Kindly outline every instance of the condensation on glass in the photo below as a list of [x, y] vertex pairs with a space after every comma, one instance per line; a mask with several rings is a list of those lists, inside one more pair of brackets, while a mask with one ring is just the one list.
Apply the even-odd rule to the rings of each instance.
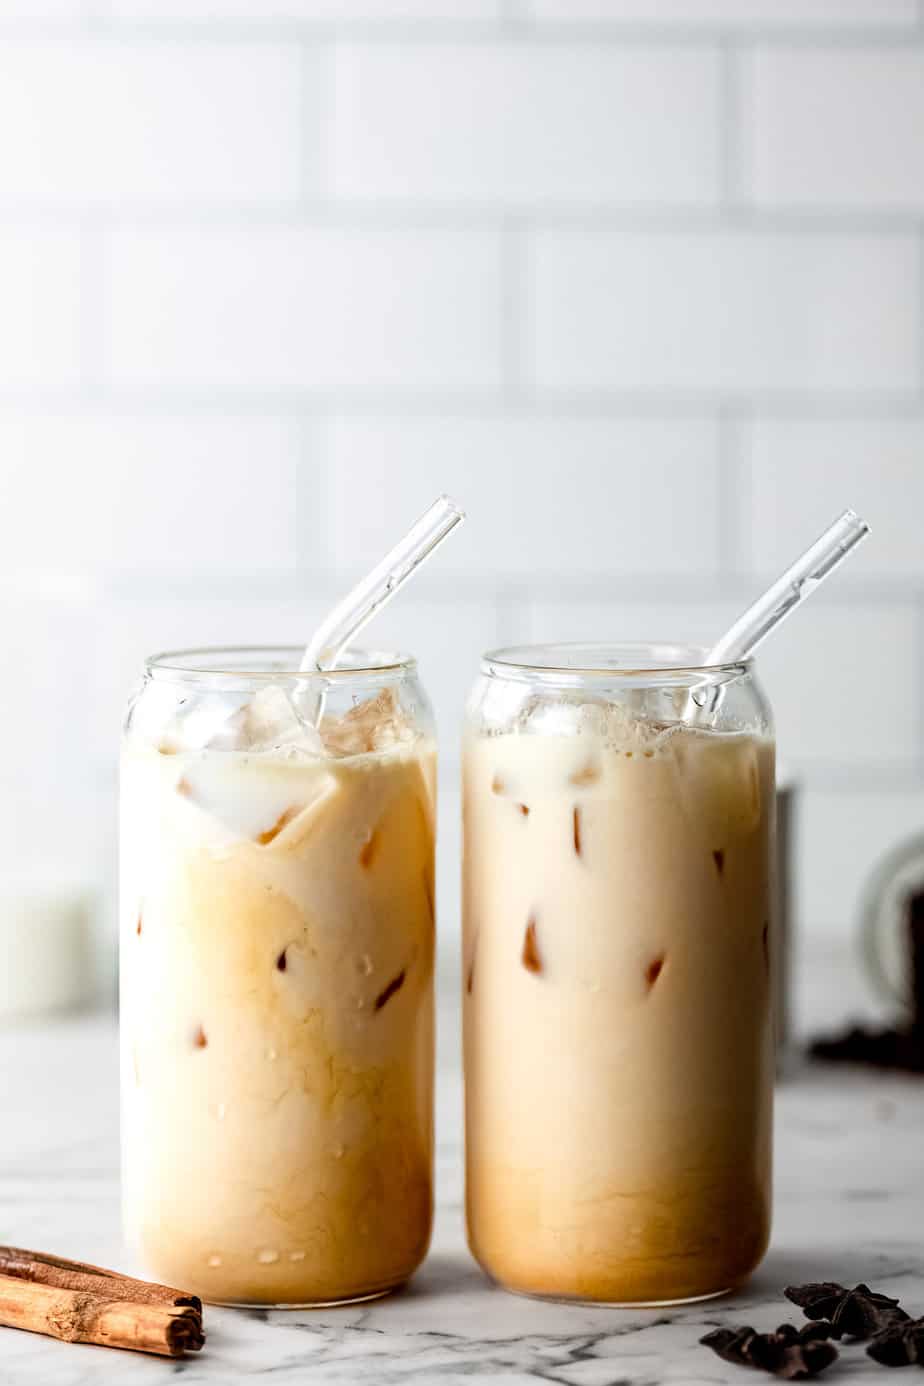
[[467, 1227], [471, 1250], [489, 1275], [509, 1289], [538, 1295], [617, 1303], [664, 1303], [710, 1297], [740, 1284], [763, 1257], [769, 1236], [771, 1171], [774, 756], [770, 710], [749, 663], [705, 668], [703, 650], [678, 646], [566, 646], [504, 650], [487, 657], [470, 700], [464, 752], [464, 1011]]
[[376, 1296], [404, 1282], [424, 1257], [431, 1227], [432, 1157], [435, 752], [431, 712], [409, 657], [355, 652], [335, 674], [299, 675], [300, 649], [187, 651], [151, 660], [125, 721], [122, 768], [121, 992], [124, 1216], [129, 1237], [152, 1275], [217, 1302], [288, 1305], [334, 1302]]

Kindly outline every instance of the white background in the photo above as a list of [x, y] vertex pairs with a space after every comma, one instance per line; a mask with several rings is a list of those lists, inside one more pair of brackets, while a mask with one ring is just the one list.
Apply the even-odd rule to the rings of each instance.
[[116, 756], [121, 708], [147, 652], [181, 643], [304, 640], [324, 607], [444, 488], [468, 507], [470, 522], [370, 635], [416, 651], [437, 704], [442, 735], [441, 913], [448, 934], [457, 927], [458, 712], [481, 650], [516, 638], [710, 638], [845, 504], [855, 504], [875, 526], [864, 552], [767, 649], [764, 672], [778, 711], [781, 757], [802, 783], [799, 901], [803, 929], [847, 938], [860, 882], [883, 849], [924, 823], [924, 18], [916, 0], [81, 0], [0, 0], [0, 712], [5, 730], [0, 802], [0, 868], [7, 873], [80, 877], [101, 891], [100, 935], [109, 934], [115, 863]]

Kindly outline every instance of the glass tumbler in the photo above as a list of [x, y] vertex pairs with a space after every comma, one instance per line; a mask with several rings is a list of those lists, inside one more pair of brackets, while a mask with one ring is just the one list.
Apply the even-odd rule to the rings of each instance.
[[425, 1256], [431, 1227], [432, 1173], [435, 748], [431, 712], [410, 657], [354, 651], [335, 673], [300, 675], [298, 649], [224, 649], [180, 652], [150, 659], [125, 721], [122, 762], [121, 997], [124, 1216], [128, 1235], [152, 1275], [218, 1303], [289, 1306], [339, 1302], [379, 1296], [406, 1280]]
[[471, 1251], [489, 1275], [508, 1289], [542, 1296], [621, 1304], [677, 1303], [711, 1297], [740, 1284], [760, 1261], [768, 1243], [770, 1212], [773, 1037], [770, 963], [773, 952], [774, 753], [770, 710], [749, 662], [705, 668], [703, 649], [659, 645], [565, 645], [502, 650], [486, 657], [469, 703], [464, 755], [464, 1017], [467, 1227]]

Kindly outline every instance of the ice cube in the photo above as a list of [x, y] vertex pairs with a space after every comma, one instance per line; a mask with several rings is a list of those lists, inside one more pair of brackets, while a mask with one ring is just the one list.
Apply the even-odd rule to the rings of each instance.
[[579, 735], [585, 725], [584, 704], [577, 700], [556, 696], [546, 697], [534, 694], [521, 708], [517, 721], [518, 729], [530, 734], [567, 737]]
[[165, 732], [163, 742], [172, 748], [182, 750], [201, 750], [211, 746], [217, 749], [232, 749], [236, 743], [236, 720], [240, 714], [242, 703], [241, 694], [232, 695], [210, 694], [201, 700], [189, 698], [180, 705], [172, 722]]
[[200, 830], [211, 844], [221, 846], [230, 838], [249, 840], [266, 849], [286, 849], [305, 835], [321, 806], [337, 788], [337, 782], [318, 759], [288, 763], [284, 757], [240, 756], [206, 751], [184, 758], [182, 778], [175, 785], [176, 791], [197, 813]]
[[580, 737], [586, 742], [600, 741], [621, 747], [644, 744], [656, 734], [657, 728], [644, 715], [640, 715], [621, 702], [597, 701], [591, 702], [574, 697], [554, 696], [547, 698], [537, 694], [524, 706], [519, 719], [520, 728], [528, 732], [551, 736]]
[[391, 746], [413, 740], [414, 730], [393, 689], [385, 687], [374, 697], [356, 705], [341, 717], [325, 717], [322, 724], [323, 741], [327, 750], [338, 755], [351, 755], [386, 749]]
[[312, 788], [312, 794], [297, 811], [288, 808], [268, 832], [264, 832], [257, 840], [268, 849], [275, 852], [286, 852], [298, 847], [323, 817], [326, 810], [341, 791], [341, 782], [333, 775], [323, 774]]
[[235, 737], [234, 748], [257, 752], [284, 751], [317, 756], [323, 755], [323, 741], [316, 727], [300, 718], [287, 692], [279, 685], [271, 685], [258, 691], [235, 715], [233, 729], [229, 728]]
[[680, 794], [686, 810], [709, 840], [713, 850], [724, 848], [732, 837], [754, 831], [761, 819], [761, 777], [757, 742], [751, 737], [692, 732], [674, 739], [673, 744], [680, 769]]
[[[280, 752], [294, 757], [323, 755], [324, 748], [320, 734], [310, 721], [301, 717], [285, 689], [272, 684], [247, 697], [240, 692], [228, 693], [210, 692], [202, 697], [188, 695], [178, 698], [172, 688], [159, 698], [155, 684], [151, 691], [151, 714], [144, 718], [135, 712], [131, 728], [166, 754], [204, 750], [225, 751]], [[141, 711], [149, 711], [140, 704]]]

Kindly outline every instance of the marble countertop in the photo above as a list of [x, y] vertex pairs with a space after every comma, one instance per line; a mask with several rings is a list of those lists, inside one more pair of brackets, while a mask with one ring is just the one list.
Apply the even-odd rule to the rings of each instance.
[[[917, 1313], [924, 1313], [924, 1156], [924, 1081], [805, 1068], [790, 1071], [778, 1090], [775, 1223], [771, 1252], [747, 1289], [731, 1298], [682, 1311], [632, 1311], [541, 1303], [505, 1294], [485, 1281], [466, 1251], [462, 1219], [461, 1096], [451, 984], [444, 988], [438, 1106], [437, 1215], [432, 1250], [424, 1267], [404, 1292], [366, 1306], [310, 1312], [206, 1310], [207, 1345], [202, 1354], [180, 1363], [53, 1340], [0, 1327], [0, 1381], [58, 1386], [106, 1383], [153, 1386], [179, 1377], [185, 1386], [203, 1382], [354, 1383], [452, 1386], [481, 1376], [506, 1386], [551, 1382], [574, 1386], [748, 1383], [759, 1375], [724, 1363], [696, 1342], [708, 1325], [749, 1323], [763, 1330], [800, 1315], [781, 1297], [784, 1284], [818, 1279], [869, 1280]], [[112, 1020], [90, 1017], [0, 1030], [0, 1241], [129, 1269], [118, 1226], [116, 1038]], [[823, 1379], [847, 1375], [854, 1386], [883, 1382], [883, 1372], [856, 1346]], [[825, 983], [811, 1011], [825, 1020], [847, 993], [830, 969], [814, 967], [810, 976]]]

